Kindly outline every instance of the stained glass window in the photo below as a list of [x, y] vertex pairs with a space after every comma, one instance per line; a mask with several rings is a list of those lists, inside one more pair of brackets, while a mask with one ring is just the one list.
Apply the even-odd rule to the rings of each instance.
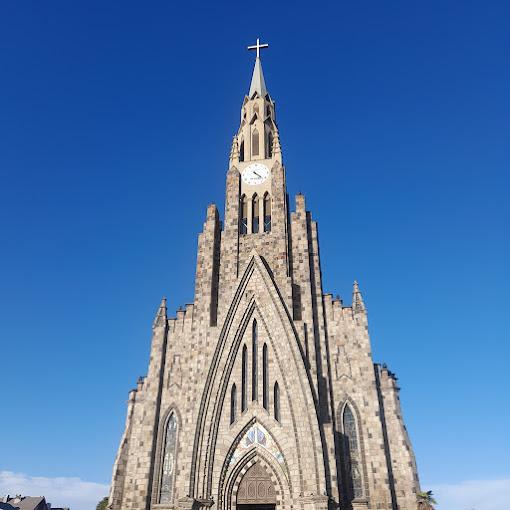
[[349, 404], [344, 407], [343, 420], [344, 442], [344, 452], [345, 450], [344, 460], [348, 481], [349, 498], [352, 499], [363, 497], [363, 491], [361, 471], [360, 451], [355, 418]]
[[258, 339], [258, 331], [257, 322], [258, 321], [254, 320], [252, 330], [252, 400], [254, 401], [258, 399], [258, 365], [257, 367], [258, 349], [257, 345]]
[[177, 423], [175, 415], [172, 413], [168, 421], [166, 431], [164, 451], [160, 497], [160, 503], [170, 503], [172, 499], [172, 492], [174, 477], [175, 464], [176, 442]]
[[269, 400], [268, 389], [268, 353], [267, 344], [264, 343], [263, 350], [263, 406], [265, 409], [269, 409], [268, 398]]
[[244, 344], [242, 354], [242, 394], [241, 411], [244, 412], [247, 408], [247, 387], [246, 389], [247, 383], [247, 348]]
[[282, 468], [286, 477], [288, 478], [288, 471], [284, 461], [283, 456], [276, 442], [269, 432], [259, 423], [254, 423], [248, 430], [237, 445], [229, 461], [229, 469], [242, 457], [245, 452], [254, 447], [259, 447], [263, 448], [271, 454], [275, 458]]

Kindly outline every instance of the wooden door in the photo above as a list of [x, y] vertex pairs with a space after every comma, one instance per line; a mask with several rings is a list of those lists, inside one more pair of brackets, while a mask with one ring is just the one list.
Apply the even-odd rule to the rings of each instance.
[[275, 489], [270, 477], [263, 467], [257, 462], [246, 472], [242, 480], [237, 493], [237, 507], [244, 507], [244, 505], [255, 505], [251, 508], [255, 509], [255, 506], [267, 508], [276, 504], [276, 494]]

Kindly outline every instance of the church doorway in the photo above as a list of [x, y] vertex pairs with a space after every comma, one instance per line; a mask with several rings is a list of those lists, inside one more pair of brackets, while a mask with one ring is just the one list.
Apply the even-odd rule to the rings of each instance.
[[275, 510], [276, 504], [276, 492], [272, 481], [269, 475], [261, 464], [257, 462], [245, 473], [237, 492], [236, 510]]

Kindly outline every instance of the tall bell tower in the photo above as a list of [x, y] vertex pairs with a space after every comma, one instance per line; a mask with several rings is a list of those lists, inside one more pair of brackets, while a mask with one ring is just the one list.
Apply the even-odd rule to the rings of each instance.
[[292, 307], [292, 293], [290, 279], [288, 230], [289, 232], [288, 201], [284, 168], [278, 128], [276, 121], [275, 104], [266, 88], [260, 56], [260, 49], [269, 47], [257, 40], [257, 44], [247, 48], [257, 52], [250, 88], [242, 103], [240, 125], [237, 133], [233, 138], [226, 184], [225, 232], [222, 237], [222, 260], [228, 260], [229, 264], [224, 264], [220, 275], [219, 302], [225, 302], [228, 292], [251, 258], [253, 250], [263, 257], [269, 265], [284, 292], [288, 304]]

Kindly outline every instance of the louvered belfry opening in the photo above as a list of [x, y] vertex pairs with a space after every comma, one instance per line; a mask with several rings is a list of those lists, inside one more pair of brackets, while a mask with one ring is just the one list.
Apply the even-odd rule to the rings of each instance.
[[236, 506], [237, 510], [275, 510], [276, 502], [276, 493], [274, 485], [269, 475], [262, 465], [257, 462], [247, 471], [242, 480], [237, 493], [237, 497]]

